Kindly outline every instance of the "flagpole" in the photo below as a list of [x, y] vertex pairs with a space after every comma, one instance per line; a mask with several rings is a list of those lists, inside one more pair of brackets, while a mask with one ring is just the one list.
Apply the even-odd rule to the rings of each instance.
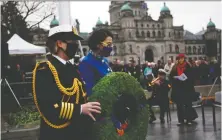
[[79, 41], [78, 41], [81, 53], [82, 57], [84, 57], [83, 49], [81, 43], [80, 39]]
[[[79, 32], [76, 27], [76, 22], [73, 20], [72, 19], [70, 13], [71, 13], [70, 8], [70, 1], [62, 1], [58, 2], [58, 7], [59, 17], [59, 21], [60, 25], [64, 24], [68, 24], [74, 26], [78, 34], [79, 34]], [[81, 44], [80, 40], [78, 41], [82, 57], [84, 57], [83, 49]]]
[[70, 1], [61, 1], [59, 2], [58, 3], [59, 18], [59, 24], [61, 25], [66, 24], [70, 24], [71, 26], [71, 22], [70, 9]]

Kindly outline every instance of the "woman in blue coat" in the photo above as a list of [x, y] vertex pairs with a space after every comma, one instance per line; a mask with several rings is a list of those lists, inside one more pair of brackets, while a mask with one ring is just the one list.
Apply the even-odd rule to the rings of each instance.
[[113, 43], [112, 39], [113, 37], [112, 33], [107, 30], [103, 29], [99, 29], [99, 30], [94, 31], [91, 35], [88, 40], [88, 45], [90, 49], [90, 51], [87, 56], [85, 56], [79, 65], [79, 70], [82, 77], [86, 84], [86, 89], [88, 98], [92, 93], [92, 89], [97, 82], [103, 77], [109, 73], [112, 72], [112, 69], [110, 68], [108, 60], [107, 61], [106, 57], [110, 56], [111, 53], [113, 48]]

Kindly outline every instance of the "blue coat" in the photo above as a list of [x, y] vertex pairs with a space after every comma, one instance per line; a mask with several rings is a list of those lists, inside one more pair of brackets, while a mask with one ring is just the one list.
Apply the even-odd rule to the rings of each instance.
[[79, 69], [81, 76], [85, 82], [86, 84], [86, 88], [87, 94], [89, 97], [92, 93], [92, 89], [97, 82], [103, 77], [109, 73], [112, 72], [111, 68], [109, 66], [108, 61], [107, 59], [103, 57], [104, 58], [99, 58], [95, 57], [92, 53], [89, 53], [88, 55], [84, 57], [82, 61], [79, 65]]

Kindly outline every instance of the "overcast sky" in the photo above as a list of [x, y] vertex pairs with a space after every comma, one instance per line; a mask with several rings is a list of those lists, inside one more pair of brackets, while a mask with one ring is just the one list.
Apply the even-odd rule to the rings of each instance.
[[[188, 30], [194, 33], [198, 32], [198, 31], [202, 30], [203, 26], [206, 30], [207, 23], [209, 22], [210, 17], [212, 20], [216, 25], [216, 27], [221, 29], [222, 25], [222, 5], [221, 1], [194, 1], [196, 2], [191, 1], [185, 2], [175, 1], [173, 2], [167, 1], [166, 4], [170, 10], [172, 15], [173, 15], [174, 20], [173, 21], [175, 26], [182, 25], [184, 25], [184, 29]], [[90, 32], [92, 31], [92, 27], [94, 27], [98, 19], [99, 16], [102, 21], [103, 22], [108, 21], [110, 24], [110, 18], [108, 10], [109, 10], [110, 1], [90, 1], [92, 2], [84, 1], [72, 1], [71, 4], [71, 14], [72, 18], [76, 18], [79, 20], [80, 24], [80, 28], [81, 32]], [[154, 20], [157, 20], [160, 14], [160, 9], [161, 9], [163, 5], [163, 1], [151, 2], [148, 1], [147, 4], [149, 9], [147, 14], [151, 14]]]

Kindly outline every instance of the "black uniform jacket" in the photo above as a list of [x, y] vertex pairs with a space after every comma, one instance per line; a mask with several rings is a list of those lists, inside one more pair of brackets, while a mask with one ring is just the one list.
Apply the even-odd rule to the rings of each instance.
[[171, 97], [173, 101], [173, 102], [180, 103], [185, 103], [192, 102], [192, 95], [193, 95], [195, 91], [194, 86], [194, 78], [195, 73], [193, 73], [193, 70], [190, 64], [188, 62], [185, 68], [184, 74], [187, 76], [187, 80], [183, 81], [181, 81], [172, 77], [177, 76], [178, 76], [177, 69], [177, 64], [173, 67], [170, 74], [170, 78], [172, 83], [172, 92]]
[[[45, 120], [41, 116], [40, 133], [40, 140], [81, 140], [84, 135], [84, 130], [87, 126], [85, 119], [89, 118], [88, 116], [80, 115], [80, 108], [81, 104], [85, 103], [85, 99], [83, 96], [84, 89], [84, 85], [75, 66], [71, 65], [65, 65], [59, 61], [59, 60], [52, 56], [48, 57], [50, 63], [56, 68], [60, 82], [65, 88], [72, 87], [74, 78], [77, 78], [83, 86], [83, 93], [79, 85], [79, 103], [76, 103], [76, 93], [72, 96], [68, 96], [62, 93], [59, 89], [57, 85], [54, 77], [47, 63], [45, 62], [40, 63], [36, 70], [36, 78], [35, 82], [36, 94], [38, 105], [40, 111], [47, 120], [51, 123], [55, 125], [60, 125], [64, 124], [68, 122], [70, 123], [67, 127], [61, 128], [54, 128], [48, 125]], [[33, 74], [33, 78], [35, 78], [34, 76]]]
[[162, 80], [160, 85], [154, 85], [152, 86], [152, 90], [153, 90], [151, 98], [154, 98], [158, 101], [158, 105], [160, 103], [168, 103], [169, 99], [168, 97], [168, 93], [169, 91], [171, 86], [170, 85], [168, 81], [166, 80]]

